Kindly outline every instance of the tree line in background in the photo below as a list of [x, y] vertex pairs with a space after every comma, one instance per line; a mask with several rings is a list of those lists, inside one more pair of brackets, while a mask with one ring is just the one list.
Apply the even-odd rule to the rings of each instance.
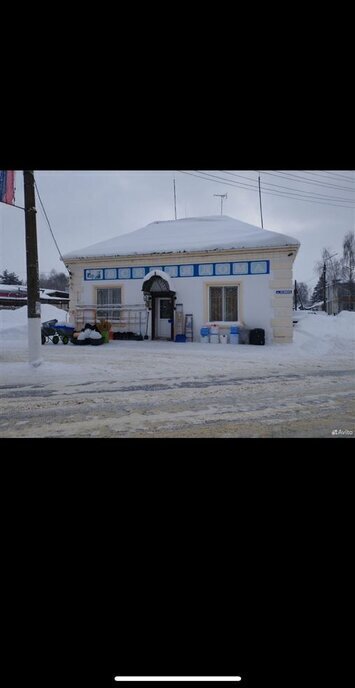
[[[319, 277], [318, 281], [311, 295], [306, 283], [303, 282], [297, 283], [297, 294], [299, 303], [304, 307], [324, 301], [324, 274], [326, 274], [326, 283], [340, 283], [345, 285], [352, 294], [354, 288], [355, 268], [355, 241], [354, 232], [350, 231], [344, 236], [343, 243], [343, 253], [340, 258], [336, 258], [332, 252], [325, 248], [322, 250], [322, 258], [316, 264], [315, 269]], [[324, 265], [327, 267], [324, 272]]]
[[[68, 291], [69, 287], [69, 277], [63, 272], [58, 272], [53, 268], [48, 275], [44, 273], [40, 273], [39, 278], [39, 284], [40, 288], [48, 289], [52, 289], [60, 291]], [[15, 272], [9, 272], [6, 268], [0, 275], [0, 284], [11, 285], [24, 285], [24, 283]]]

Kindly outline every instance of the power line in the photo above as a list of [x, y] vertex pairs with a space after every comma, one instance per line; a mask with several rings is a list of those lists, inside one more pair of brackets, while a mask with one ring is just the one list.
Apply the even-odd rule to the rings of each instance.
[[[347, 199], [334, 198], [333, 200], [338, 201], [334, 203], [327, 200], [328, 196], [321, 196], [322, 200], [318, 200], [316, 196], [312, 196], [312, 200], [304, 195], [307, 192], [294, 192], [290, 190], [287, 192], [270, 190], [264, 188], [264, 194], [274, 195], [282, 198], [286, 198], [324, 205], [330, 205], [336, 207], [340, 207], [353, 209], [353, 206], [348, 206], [343, 204], [342, 201], [347, 201]], [[231, 186], [235, 188], [240, 188], [253, 191], [258, 192], [257, 185], [253, 185], [240, 182], [234, 182], [231, 180], [226, 180], [223, 176], [222, 178], [209, 173], [195, 174], [197, 173], [178, 170], [181, 173], [186, 174], [217, 183], [220, 183]], [[212, 179], [207, 178], [212, 176]]]
[[44, 214], [48, 224], [51, 233], [55, 244], [56, 246], [60, 257], [64, 264], [64, 260], [56, 240], [52, 229], [45, 209], [39, 192], [37, 184], [35, 179], [34, 178], [34, 182], [37, 194]]
[[[231, 186], [235, 188], [241, 188], [249, 191], [253, 191], [258, 192], [258, 188], [249, 184], [234, 182], [219, 177], [215, 177], [212, 179], [207, 178], [209, 177], [199, 175], [192, 172], [177, 170], [178, 172], [203, 179], [206, 181], [211, 181], [215, 183], [219, 183]], [[283, 198], [288, 198], [292, 200], [298, 200], [306, 202], [315, 203], [323, 205], [331, 205], [335, 207], [341, 207], [346, 208], [353, 209], [353, 206], [348, 206], [338, 203], [333, 203], [329, 201], [311, 200], [308, 198], [300, 198], [296, 195], [297, 196], [292, 196], [285, 192], [278, 192], [269, 190], [264, 188], [264, 193], [271, 195], [277, 196]]]
[[[319, 198], [321, 200], [326, 199], [338, 202], [346, 201], [345, 202], [355, 203], [355, 199], [347, 199], [336, 196], [331, 196], [328, 194], [322, 194], [315, 191], [303, 191], [300, 189], [295, 189], [295, 187], [291, 187], [264, 181], [264, 185], [275, 187], [278, 189], [286, 189], [288, 194], [294, 194], [317, 199]], [[199, 170], [197, 171], [214, 178], [219, 179], [226, 179], [223, 177], [219, 177], [210, 173], [205, 173]], [[239, 184], [246, 184], [243, 182], [239, 182]], [[285, 192], [279, 192], [282, 193], [287, 193]], [[236, 184], [238, 182], [233, 182]]]
[[[339, 177], [352, 181], [354, 181], [354, 176], [353, 178], [349, 177], [346, 175], [342, 175], [341, 173], [337, 173], [336, 178]], [[331, 173], [331, 172], [328, 171], [324, 171], [324, 173], [329, 175], [330, 176], [336, 176]]]
[[317, 180], [313, 181], [301, 175], [296, 175], [291, 172], [277, 171], [271, 172], [264, 171], [264, 175], [265, 174], [272, 176], [280, 177], [289, 179], [292, 181], [298, 181], [303, 184], [307, 183], [313, 185], [334, 189], [342, 191], [346, 191], [355, 192], [355, 188], [348, 187], [336, 185], [332, 183], [325, 182]]
[[[342, 198], [338, 196], [332, 196], [328, 194], [322, 194], [315, 191], [304, 191], [291, 186], [286, 186], [279, 184], [274, 184], [271, 182], [265, 182], [264, 180], [264, 185], [270, 186], [282, 189], [286, 189], [290, 193], [295, 193], [314, 198], [334, 200], [336, 201], [343, 201], [353, 203], [355, 203], [355, 199]], [[270, 174], [272, 176], [279, 176], [272, 173], [264, 172], [262, 173], [266, 174]], [[236, 176], [243, 176], [230, 172], [226, 173]], [[250, 177], [246, 179], [251, 179]]]
[[[349, 191], [355, 193], [355, 188], [345, 187], [339, 186], [332, 183], [316, 181], [313, 181], [305, 177], [299, 176], [292, 173], [288, 173], [281, 171], [277, 171], [271, 172], [263, 171], [263, 173], [280, 178], [285, 178], [289, 179], [294, 182], [300, 180], [300, 184], [304, 184], [319, 185], [324, 187], [338, 190], [342, 190]], [[233, 172], [225, 170], [220, 170], [220, 172], [252, 181], [255, 179]], [[255, 172], [259, 172], [256, 169]], [[288, 187], [282, 187], [285, 188], [290, 188]]]
[[[342, 184], [341, 180], [344, 179], [347, 181], [353, 182], [355, 181], [355, 177], [353, 178], [336, 174], [333, 174], [329, 172], [323, 171], [322, 171], [299, 170], [302, 172], [313, 176], [317, 176], [319, 178], [324, 182], [333, 183], [332, 180], [334, 179]], [[328, 175], [327, 178], [323, 175]], [[331, 178], [329, 180], [328, 176]]]

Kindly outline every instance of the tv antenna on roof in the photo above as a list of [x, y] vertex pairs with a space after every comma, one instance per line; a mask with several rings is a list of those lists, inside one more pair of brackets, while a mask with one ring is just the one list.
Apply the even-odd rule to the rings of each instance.
[[215, 194], [213, 195], [221, 198], [221, 216], [223, 213], [223, 199], [226, 198], [227, 198], [227, 193], [223, 194]]

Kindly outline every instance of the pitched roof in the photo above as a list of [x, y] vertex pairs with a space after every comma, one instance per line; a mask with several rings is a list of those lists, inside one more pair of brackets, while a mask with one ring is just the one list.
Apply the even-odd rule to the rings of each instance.
[[72, 258], [101, 257], [112, 257], [130, 255], [139, 255], [187, 252], [204, 250], [213, 251], [220, 249], [237, 249], [250, 248], [299, 246], [300, 242], [295, 238], [276, 232], [263, 229], [227, 216], [208, 216], [166, 221], [159, 221], [153, 222], [142, 228], [132, 232], [120, 235], [114, 238], [85, 247], [66, 254], [64, 260]]

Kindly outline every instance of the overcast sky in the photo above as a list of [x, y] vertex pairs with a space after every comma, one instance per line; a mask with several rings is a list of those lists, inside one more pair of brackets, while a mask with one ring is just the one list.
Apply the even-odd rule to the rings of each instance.
[[[221, 199], [213, 194], [228, 194], [223, 203], [223, 214], [255, 225], [260, 226], [260, 211], [257, 181], [259, 175], [254, 171], [198, 171], [188, 170], [189, 174], [171, 171], [35, 171], [35, 179], [56, 240], [62, 254], [138, 229], [153, 221], [174, 219], [173, 179], [176, 178], [177, 218], [221, 214]], [[294, 278], [307, 283], [311, 291], [317, 280], [314, 269], [324, 247], [341, 257], [343, 236], [355, 228], [355, 171], [344, 170], [261, 171], [262, 208], [264, 228], [293, 236], [302, 243], [294, 265]], [[0, 203], [0, 272], [6, 269], [26, 279], [25, 225], [23, 211]], [[38, 200], [36, 198], [39, 271], [47, 274], [53, 268], [60, 272], [65, 271]], [[16, 204], [23, 206], [23, 172], [16, 172]], [[253, 187], [240, 188], [239, 183]]]

